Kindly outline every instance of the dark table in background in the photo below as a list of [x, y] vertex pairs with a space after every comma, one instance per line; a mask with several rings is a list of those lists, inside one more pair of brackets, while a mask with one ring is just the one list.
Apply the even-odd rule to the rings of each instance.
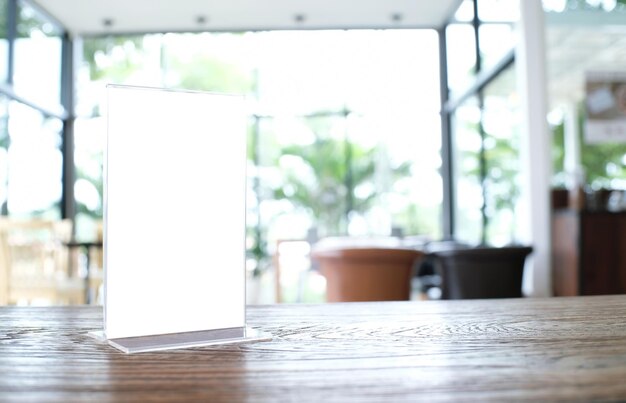
[[626, 400], [626, 296], [604, 296], [542, 299], [359, 303], [308, 305], [253, 306], [248, 308], [248, 325], [273, 333], [273, 341], [252, 344], [217, 346], [165, 352], [126, 355], [88, 337], [86, 333], [101, 327], [101, 309], [97, 307], [0, 307], [0, 401], [170, 401], [340, 401], [374, 401], [378, 402], [415, 401], [556, 401]]

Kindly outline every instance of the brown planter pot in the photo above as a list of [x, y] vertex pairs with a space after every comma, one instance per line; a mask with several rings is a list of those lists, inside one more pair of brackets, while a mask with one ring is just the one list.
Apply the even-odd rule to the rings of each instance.
[[320, 269], [327, 281], [327, 302], [406, 300], [410, 299], [411, 285], [411, 279], [414, 274], [414, 267], [416, 260], [423, 256], [422, 252], [410, 249], [392, 248], [343, 248], [339, 249], [319, 250], [312, 252], [312, 258], [320, 263]]

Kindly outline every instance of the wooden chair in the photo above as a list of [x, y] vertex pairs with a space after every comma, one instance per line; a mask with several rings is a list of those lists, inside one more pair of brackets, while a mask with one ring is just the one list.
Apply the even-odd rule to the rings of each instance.
[[19, 220], [7, 218], [0, 218], [0, 304], [43, 304], [47, 305], [58, 304], [77, 304], [84, 303], [84, 285], [78, 274], [69, 272], [69, 253], [63, 242], [70, 241], [72, 234], [72, 220]]
[[522, 297], [522, 281], [526, 257], [532, 252], [532, 247], [521, 246], [519, 247], [500, 247], [456, 248], [429, 253], [428, 256], [434, 260], [436, 270], [441, 276], [441, 299], [511, 298]]

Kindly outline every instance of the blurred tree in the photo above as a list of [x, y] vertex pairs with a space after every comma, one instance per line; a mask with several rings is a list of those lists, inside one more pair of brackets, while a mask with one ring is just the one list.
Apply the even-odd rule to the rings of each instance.
[[552, 148], [551, 152], [552, 164], [552, 170], [553, 176], [552, 185], [556, 187], [565, 187], [565, 174], [564, 170], [565, 152], [564, 122], [562, 121], [557, 124], [551, 126], [552, 138]]
[[8, 6], [8, 1], [6, 0], [0, 0], [0, 39], [6, 39], [7, 37], [7, 26]]
[[[303, 210], [314, 219], [319, 230], [328, 235], [337, 235], [346, 231], [345, 215], [347, 206], [347, 198], [348, 190], [345, 183], [348, 167], [346, 163], [345, 152], [346, 144], [340, 140], [325, 138], [317, 138], [314, 144], [305, 146], [299, 145], [293, 145], [282, 148], [279, 165], [284, 175], [284, 184], [279, 188], [275, 190], [274, 197], [278, 199], [286, 199], [295, 207]], [[373, 162], [364, 169], [373, 171]]]
[[[486, 213], [488, 218], [487, 233], [486, 239], [493, 239], [493, 218], [500, 212], [507, 210], [514, 214], [515, 208], [520, 195], [520, 184], [518, 179], [520, 170], [519, 163], [519, 146], [515, 138], [510, 139], [496, 138], [492, 138], [491, 146], [485, 148], [485, 158], [487, 166], [487, 175], [484, 182], [486, 189]], [[509, 240], [515, 241], [515, 226], [511, 225], [509, 229]]]
[[[584, 130], [586, 115], [583, 102], [578, 105], [579, 110], [578, 117], [578, 134], [580, 141], [581, 162], [584, 170], [585, 182], [591, 185], [595, 188], [605, 188], [609, 189], [616, 186], [612, 180], [617, 179], [626, 180], [626, 144], [615, 142], [610, 143], [590, 144], [585, 141]], [[623, 183], [620, 188], [626, 187]]]
[[[316, 224], [322, 235], [341, 235], [347, 233], [348, 218], [351, 212], [364, 214], [372, 207], [374, 200], [384, 192], [376, 187], [375, 180], [377, 153], [377, 148], [366, 148], [354, 143], [343, 140], [317, 136], [315, 142], [310, 145], [291, 145], [282, 148], [279, 164], [284, 176], [284, 183], [274, 191], [274, 198], [288, 200], [295, 208], [300, 209], [310, 216]], [[409, 174], [411, 164], [405, 163], [392, 170], [392, 181]], [[368, 185], [370, 192], [354, 192], [360, 185]]]
[[238, 66], [224, 61], [214, 57], [210, 57], [203, 54], [195, 54], [191, 60], [183, 61], [174, 56], [167, 64], [167, 69], [176, 77], [171, 84], [176, 87], [187, 89], [234, 94], [248, 94], [252, 92], [254, 87], [254, 83], [252, 75], [248, 72], [244, 71]]
[[[470, 169], [465, 171], [464, 175], [475, 176], [483, 186], [485, 198], [484, 202], [485, 206], [484, 213], [486, 218], [483, 223], [481, 239], [488, 244], [491, 238], [493, 219], [499, 211], [506, 210], [513, 212], [520, 195], [519, 184], [517, 178], [519, 176], [518, 147], [512, 140], [490, 137], [484, 150], [484, 155], [486, 166], [486, 175], [482, 178], [480, 164], [472, 164]], [[479, 159], [479, 152], [464, 151], [462, 159]], [[510, 230], [511, 240], [514, 236], [513, 226]]]
[[91, 80], [96, 81], [105, 79], [109, 82], [122, 83], [138, 70], [141, 65], [141, 58], [139, 57], [143, 50], [143, 36], [112, 36], [88, 38], [84, 39], [82, 48], [84, 61], [88, 64]]

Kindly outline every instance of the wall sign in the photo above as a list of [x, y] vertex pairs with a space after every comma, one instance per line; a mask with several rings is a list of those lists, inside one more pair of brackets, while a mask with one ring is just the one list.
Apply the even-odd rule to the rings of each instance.
[[586, 96], [585, 103], [586, 113], [585, 134], [584, 138], [587, 143], [626, 142], [626, 72], [587, 72], [586, 77]]

